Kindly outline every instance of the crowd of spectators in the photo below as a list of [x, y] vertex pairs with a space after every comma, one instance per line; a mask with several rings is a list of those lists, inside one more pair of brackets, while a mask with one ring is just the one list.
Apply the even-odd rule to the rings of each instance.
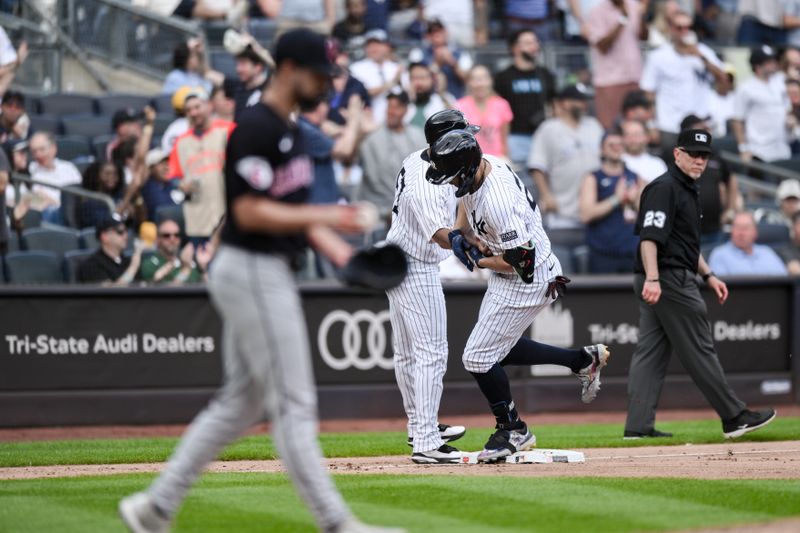
[[[379, 239], [390, 223], [397, 171], [406, 155], [425, 146], [422, 127], [429, 116], [448, 107], [461, 110], [470, 122], [481, 126], [477, 138], [484, 152], [507, 160], [534, 196], [566, 269], [602, 273], [631, 272], [637, 247], [633, 231], [640, 191], [673, 164], [672, 149], [681, 129], [698, 128], [710, 132], [716, 146], [751, 161], [800, 169], [800, 104], [800, 40], [800, 2], [771, 0], [505, 0], [406, 1], [370, 0], [186, 0], [167, 2], [138, 0], [133, 3], [164, 15], [230, 23], [239, 29], [245, 17], [275, 19], [278, 33], [303, 25], [335, 36], [336, 70], [327, 100], [305, 104], [296, 115], [316, 171], [311, 203], [373, 202], [385, 225], [369, 238]], [[110, 127], [102, 144], [92, 140], [94, 154], [58, 155], [68, 147], [29, 112], [28, 95], [9, 88], [28, 51], [24, 42], [15, 47], [0, 28], [0, 141], [5, 149], [0, 160], [0, 219], [0, 245], [7, 227], [22, 234], [36, 217], [50, 225], [96, 228], [97, 249], [76, 276], [81, 281], [175, 283], [202, 281], [215, 248], [214, 236], [225, 216], [224, 167], [226, 142], [240, 112], [258, 103], [269, 75], [269, 47], [244, 32], [229, 30], [224, 44], [236, 67], [226, 73], [212, 69], [203, 39], [181, 42], [173, 52], [173, 68], [150, 105], [125, 105], [108, 114]], [[703, 250], [718, 273], [798, 274], [800, 181], [780, 182], [774, 205], [750, 205], [740, 193], [737, 177], [717, 152], [700, 182]], [[543, 49], [562, 42], [588, 51], [588, 72], [555, 73], [544, 65]], [[501, 34], [509, 51], [505, 62], [480, 62], [480, 46]], [[78, 187], [110, 197], [114, 210], [97, 197], [65, 201], [71, 194], [45, 185]], [[25, 172], [41, 183], [15, 191], [9, 184], [9, 171]], [[582, 267], [573, 245], [585, 248], [588, 259]], [[317, 262], [310, 267], [313, 276], [330, 272]], [[769, 181], [769, 172], [753, 170], [749, 175]], [[456, 268], [447, 268], [447, 277], [467, 276]], [[758, 244], [760, 230], [769, 247]]]

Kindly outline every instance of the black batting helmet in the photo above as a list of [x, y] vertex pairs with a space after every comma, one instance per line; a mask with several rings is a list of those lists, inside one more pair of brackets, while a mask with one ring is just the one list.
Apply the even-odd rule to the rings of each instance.
[[448, 109], [436, 113], [427, 119], [424, 126], [424, 131], [427, 143], [431, 145], [446, 133], [455, 130], [465, 130], [473, 134], [479, 131], [481, 127], [471, 125], [461, 111], [454, 109]]
[[457, 178], [461, 180], [455, 195], [459, 198], [467, 193], [475, 178], [476, 173], [482, 160], [482, 152], [477, 141], [472, 133], [466, 130], [455, 130], [446, 133], [434, 143], [427, 158], [430, 162], [430, 166], [426, 173], [427, 182], [437, 185], [448, 184]]

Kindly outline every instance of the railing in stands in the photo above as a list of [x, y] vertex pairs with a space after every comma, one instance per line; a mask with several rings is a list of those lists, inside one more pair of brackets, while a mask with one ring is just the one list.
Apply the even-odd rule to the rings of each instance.
[[79, 186], [72, 185], [62, 186], [54, 185], [48, 182], [34, 179], [28, 175], [16, 172], [12, 172], [10, 178], [11, 185], [14, 186], [16, 203], [21, 198], [20, 191], [22, 184], [27, 185], [29, 188], [34, 185], [40, 185], [55, 189], [67, 194], [74, 198], [83, 198], [96, 200], [104, 203], [111, 213], [115, 212], [116, 207], [112, 198], [106, 194], [85, 189]]

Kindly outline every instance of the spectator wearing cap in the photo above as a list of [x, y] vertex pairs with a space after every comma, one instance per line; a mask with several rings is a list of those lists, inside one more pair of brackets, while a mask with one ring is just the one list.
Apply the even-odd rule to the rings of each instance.
[[651, 154], [647, 151], [648, 139], [646, 124], [639, 120], [627, 119], [621, 121], [620, 126], [624, 148], [622, 159], [626, 167], [633, 171], [645, 185], [663, 174], [667, 171], [667, 165], [662, 158]]
[[180, 42], [173, 51], [173, 70], [168, 73], [161, 91], [165, 95], [170, 95], [183, 86], [196, 87], [202, 87], [208, 94], [212, 88], [213, 84], [207, 77], [207, 70], [202, 44], [199, 40], [192, 40], [188, 42]]
[[792, 227], [791, 231], [792, 241], [788, 244], [778, 250], [779, 255], [786, 265], [788, 273], [793, 276], [800, 276], [800, 211], [796, 211], [792, 218]]
[[340, 111], [345, 110], [352, 95], [356, 94], [360, 97], [366, 108], [367, 112], [371, 114], [371, 101], [369, 93], [363, 83], [350, 74], [350, 59], [347, 53], [341, 49], [337, 47], [337, 53], [335, 61], [336, 65], [334, 71], [331, 85], [332, 89], [328, 99], [329, 107], [328, 120], [342, 126], [346, 123], [346, 119]]
[[714, 249], [710, 255], [709, 264], [710, 268], [719, 275], [787, 275], [787, 270], [785, 264], [772, 248], [766, 245], [756, 244], [758, 229], [752, 213], [748, 211], [735, 214], [731, 227], [731, 236], [728, 242]]
[[590, 250], [589, 263], [590, 273], [632, 273], [638, 239], [634, 233], [634, 227], [639, 198], [639, 177], [627, 167], [622, 158], [624, 148], [622, 137], [617, 131], [611, 131], [604, 135], [601, 145], [601, 162], [600, 167], [585, 175], [581, 186], [579, 204], [581, 221], [586, 225], [586, 242]]
[[346, 0], [345, 4], [346, 12], [345, 18], [336, 24], [333, 28], [332, 35], [342, 43], [346, 45], [353, 37], [359, 37], [365, 34], [368, 28], [366, 22], [367, 7], [366, 0]]
[[506, 100], [494, 93], [492, 76], [487, 67], [483, 65], [475, 65], [469, 72], [467, 79], [467, 95], [456, 101], [455, 107], [463, 112], [468, 121], [481, 127], [475, 136], [482, 149], [483, 153], [503, 158], [510, 161], [508, 149], [508, 137], [513, 114], [509, 104]]
[[427, 22], [425, 37], [425, 46], [420, 49], [414, 50], [408, 56], [416, 62], [422, 62], [428, 64], [434, 72], [443, 75], [446, 81], [446, 90], [457, 98], [463, 96], [468, 72], [473, 65], [473, 61], [470, 54], [449, 41], [447, 28], [440, 20], [436, 19]]
[[189, 95], [199, 95], [202, 97], [208, 93], [201, 87], [182, 86], [173, 93], [171, 100], [173, 108], [176, 118], [168, 126], [162, 135], [161, 148], [168, 153], [171, 151], [177, 138], [185, 133], [189, 128], [189, 122], [185, 115], [184, 109], [186, 100]]
[[640, 89], [636, 89], [626, 94], [622, 103], [621, 120], [634, 120], [642, 122], [646, 126], [648, 137], [648, 148], [660, 149], [660, 132], [655, 121], [654, 104], [646, 92]]
[[99, 221], [95, 228], [95, 232], [99, 245], [98, 250], [79, 264], [77, 272], [77, 280], [81, 283], [98, 283], [111, 286], [123, 286], [128, 285], [136, 279], [141, 261], [141, 248], [137, 247], [131, 257], [127, 257], [122, 253], [127, 247], [129, 237], [127, 228], [121, 218], [114, 216], [109, 216]]
[[[38, 132], [32, 135], [29, 145], [32, 159], [29, 168], [30, 175], [32, 179], [57, 186], [79, 185], [82, 180], [80, 173], [73, 163], [57, 158], [57, 147], [53, 137], [50, 133]], [[63, 213], [61, 209], [61, 190], [38, 184], [32, 186], [31, 208], [42, 211], [44, 221], [55, 224], [63, 224], [64, 220]]]
[[177, 139], [170, 155], [169, 164], [169, 178], [180, 180], [179, 188], [187, 196], [182, 205], [187, 235], [197, 246], [207, 241], [225, 213], [225, 193], [223, 172], [227, 142], [230, 134], [235, 127], [235, 123], [212, 119], [210, 106], [207, 97], [201, 94], [192, 93], [185, 99], [185, 112], [190, 124], [189, 130]]
[[782, 223], [790, 226], [795, 213], [800, 212], [800, 182], [796, 179], [785, 179], [780, 183], [776, 192], [776, 199], [779, 210], [779, 216], [772, 220], [766, 221], [772, 223]]
[[167, 207], [178, 206], [183, 202], [185, 195], [177, 186], [176, 181], [169, 179], [169, 167], [168, 162], [169, 154], [160, 148], [154, 148], [148, 152], [146, 158], [147, 178], [140, 192], [146, 211], [146, 220], [155, 221], [159, 207]]
[[600, 166], [600, 145], [603, 134], [602, 126], [595, 118], [587, 115], [589, 95], [585, 87], [571, 85], [558, 92], [555, 103], [555, 116], [542, 124], [534, 137], [527, 163], [528, 168], [538, 192], [538, 204], [545, 216], [545, 222], [551, 228], [577, 228], [582, 226], [579, 214], [579, 194], [583, 176]]
[[387, 103], [386, 98], [392, 88], [398, 85], [403, 72], [401, 65], [391, 59], [392, 49], [388, 36], [384, 30], [370, 30], [365, 36], [366, 40], [365, 47], [365, 58], [352, 64], [350, 68], [351, 75], [362, 82], [370, 95], [373, 117], [376, 123], [380, 124], [385, 120]]
[[256, 104], [260, 99], [263, 87], [267, 79], [267, 53], [252, 36], [247, 36], [240, 41], [238, 47], [234, 47], [231, 51], [235, 58], [235, 64], [236, 78], [225, 77], [223, 85], [225, 95], [235, 101], [235, 118], [246, 108]]
[[624, 97], [628, 92], [637, 88], [642, 74], [642, 58], [639, 40], [646, 35], [646, 28], [643, 19], [647, 11], [638, 0], [600, 0], [588, 14], [585, 24], [587, 38], [590, 44], [592, 83], [595, 89], [595, 99], [598, 119], [605, 129], [611, 128], [620, 110]]
[[0, 28], [0, 95], [4, 94], [14, 79], [16, 72], [26, 59], [28, 54], [28, 47], [26, 42], [22, 41], [17, 49], [15, 49], [6, 32], [1, 26]]
[[400, 90], [391, 92], [388, 98], [386, 116], [383, 124], [364, 140], [360, 148], [360, 157], [363, 170], [363, 178], [356, 196], [358, 200], [371, 202], [377, 206], [382, 217], [389, 218], [394, 200], [396, 176], [405, 156], [426, 146], [424, 133], [419, 127], [404, 124], [409, 103], [408, 96]]
[[640, 87], [649, 93], [650, 98], [655, 100], [657, 126], [661, 133], [661, 144], [666, 150], [674, 147], [681, 119], [690, 114], [707, 116], [709, 109], [709, 99], [712, 83], [725, 77], [721, 62], [711, 48], [702, 43], [698, 43], [696, 34], [692, 30], [692, 18], [684, 12], [678, 12], [669, 19], [670, 41], [662, 45], [648, 54], [640, 82]]
[[26, 140], [30, 137], [31, 131], [29, 118], [25, 111], [25, 97], [20, 91], [8, 91], [4, 94], [0, 103], [0, 143], [5, 143], [9, 141]]
[[519, 170], [524, 168], [529, 153], [532, 140], [537, 129], [546, 119], [556, 91], [555, 77], [551, 71], [545, 67], [537, 64], [537, 60], [540, 49], [540, 43], [534, 31], [529, 29], [522, 29], [511, 34], [508, 40], [508, 46], [513, 59], [512, 64], [495, 76], [494, 87], [496, 92], [509, 103], [513, 115], [508, 140], [509, 156]]
[[143, 260], [140, 269], [140, 278], [144, 281], [156, 284], [166, 284], [177, 285], [207, 281], [207, 269], [213, 255], [213, 247], [209, 244], [196, 250], [191, 242], [187, 243], [181, 248], [181, 237], [180, 226], [175, 220], [165, 219], [158, 224], [156, 239], [156, 253]]
[[129, 139], [136, 139], [141, 136], [142, 130], [142, 114], [136, 111], [132, 108], [124, 108], [116, 111], [112, 117], [112, 129], [116, 136], [106, 145], [106, 159], [110, 160], [114, 151], [120, 144]]
[[451, 107], [455, 97], [445, 91], [440, 89], [436, 77], [428, 65], [424, 63], [411, 63], [408, 68], [408, 81], [409, 89], [408, 94], [410, 102], [408, 113], [405, 119], [407, 123], [422, 129], [427, 119], [434, 114]]
[[341, 197], [334, 173], [334, 160], [348, 165], [354, 159], [361, 137], [361, 129], [363, 105], [358, 95], [352, 95], [347, 108], [347, 117], [345, 125], [337, 133], [335, 138], [329, 137], [323, 130], [323, 123], [327, 116], [329, 107], [325, 101], [301, 107], [298, 125], [305, 142], [306, 153], [314, 160], [314, 180], [310, 189], [308, 203], [337, 203]]
[[778, 74], [778, 63], [774, 51], [771, 47], [764, 45], [752, 50], [750, 61], [754, 76], [739, 85], [736, 91], [732, 127], [738, 144], [740, 156], [747, 161], [754, 158], [767, 162], [789, 159], [791, 155], [787, 129], [787, 120], [790, 109], [784, 77]]

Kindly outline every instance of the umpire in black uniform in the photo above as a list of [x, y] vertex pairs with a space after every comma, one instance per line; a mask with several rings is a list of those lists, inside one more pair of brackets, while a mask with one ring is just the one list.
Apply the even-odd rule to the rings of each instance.
[[700, 238], [701, 216], [697, 181], [705, 171], [711, 151], [711, 135], [703, 130], [689, 129], [681, 131], [673, 153], [675, 162], [666, 173], [649, 184], [642, 193], [636, 231], [640, 238], [635, 269], [635, 291], [640, 297], [639, 341], [630, 366], [628, 388], [628, 412], [624, 435], [626, 439], [673, 436], [655, 429], [654, 424], [656, 409], [672, 350], [677, 353], [683, 365], [722, 420], [723, 431], [725, 438], [735, 438], [766, 425], [776, 416], [773, 409], [755, 412], [747, 409], [728, 384], [716, 353], [707, 314], [707, 309], [699, 290], [697, 273], [715, 293], [720, 304], [724, 304], [728, 296], [726, 284], [715, 276], [700, 253]]

